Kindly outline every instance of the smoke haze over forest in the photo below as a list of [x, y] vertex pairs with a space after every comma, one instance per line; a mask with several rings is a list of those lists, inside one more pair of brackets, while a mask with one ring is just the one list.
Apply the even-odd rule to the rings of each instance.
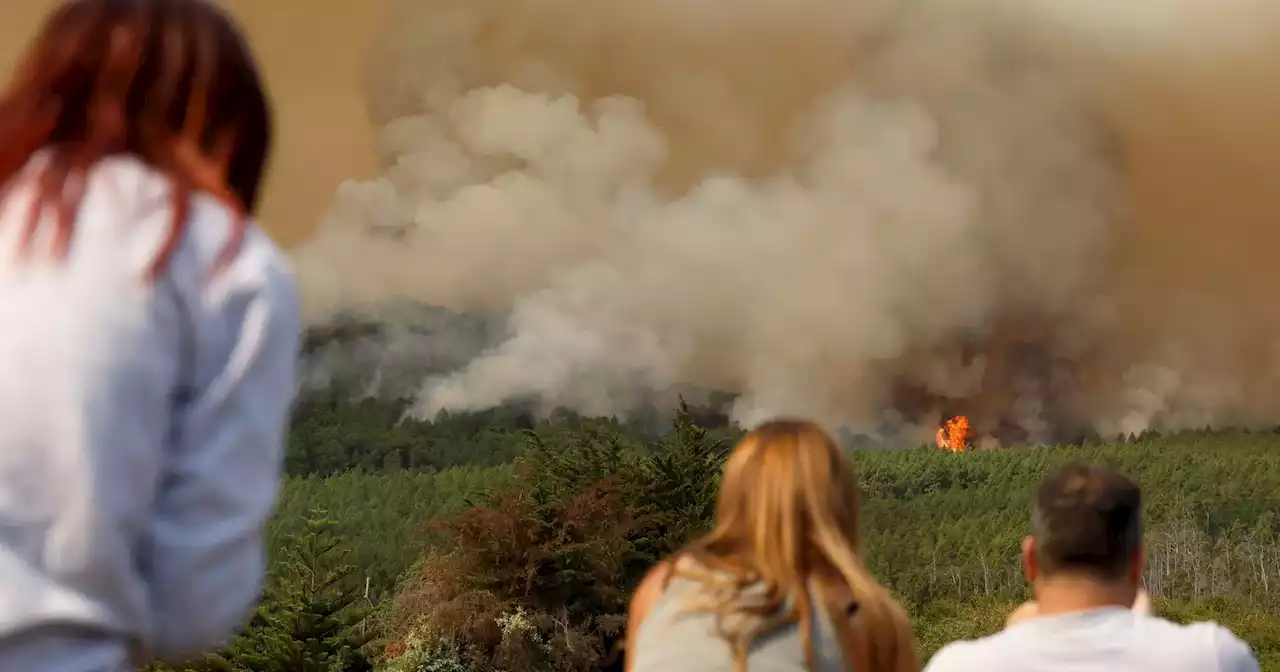
[[[1210, 425], [1270, 425], [1280, 421], [1280, 312], [1270, 295], [1280, 284], [1276, 234], [1280, 97], [1263, 91], [1280, 73], [1280, 9], [1252, 0], [1139, 2], [960, 0], [709, 0], [705, 2], [594, 0], [400, 0], [371, 50], [367, 93], [384, 170], [376, 179], [344, 183], [316, 233], [294, 252], [310, 318], [322, 324], [338, 313], [368, 313], [391, 325], [355, 358], [379, 366], [372, 393], [394, 373], [417, 394], [416, 414], [488, 408], [518, 399], [606, 415], [665, 400], [684, 384], [739, 393], [732, 414], [744, 423], [793, 412], [869, 432], [893, 429], [912, 441], [928, 437], [945, 414], [970, 414], [977, 429], [1041, 442], [1085, 429], [1109, 434]], [[394, 306], [404, 300], [508, 320], [415, 314]]]

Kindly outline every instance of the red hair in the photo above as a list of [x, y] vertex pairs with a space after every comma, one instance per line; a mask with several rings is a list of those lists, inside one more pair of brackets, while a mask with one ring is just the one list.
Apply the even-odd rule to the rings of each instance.
[[237, 214], [235, 228], [218, 262], [220, 266], [234, 256], [244, 235], [248, 216], [256, 208], [271, 142], [272, 116], [256, 63], [237, 25], [224, 12], [206, 0], [72, 0], [63, 4], [46, 22], [7, 90], [0, 97], [0, 184], [10, 188], [37, 152], [48, 152], [48, 159], [35, 174], [36, 194], [24, 234], [24, 246], [29, 246], [49, 207], [55, 211], [54, 253], [63, 257], [69, 247], [86, 172], [101, 159], [118, 154], [136, 157], [168, 178], [172, 186], [173, 223], [147, 274], [151, 279], [164, 272], [187, 227], [193, 191], [203, 191], [218, 199]]

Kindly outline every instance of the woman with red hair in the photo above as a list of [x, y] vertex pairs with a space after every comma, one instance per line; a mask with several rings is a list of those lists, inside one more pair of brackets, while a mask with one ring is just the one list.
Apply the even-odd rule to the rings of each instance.
[[258, 199], [270, 142], [271, 112], [253, 59], [237, 27], [215, 4], [201, 0], [71, 0], [51, 15], [0, 101], [0, 432], [0, 670], [117, 672], [155, 657], [180, 660], [217, 646], [239, 628], [257, 598], [264, 571], [261, 527], [274, 506], [295, 375], [300, 326], [294, 283], [278, 248], [249, 220]]

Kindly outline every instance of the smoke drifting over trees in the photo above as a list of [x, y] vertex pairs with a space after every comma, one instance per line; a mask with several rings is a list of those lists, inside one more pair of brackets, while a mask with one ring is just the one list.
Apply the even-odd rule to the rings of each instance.
[[619, 0], [402, 0], [372, 50], [368, 96], [386, 169], [376, 180], [344, 185], [316, 236], [296, 250], [298, 272], [316, 323], [342, 311], [380, 311], [389, 299], [406, 299], [465, 312], [509, 314], [504, 330], [485, 329], [483, 342], [402, 328], [374, 341], [386, 363], [432, 357], [436, 337], [453, 363], [464, 350], [469, 361], [451, 374], [417, 366], [418, 413], [487, 408], [518, 399], [590, 413], [624, 413], [686, 385], [736, 392], [734, 416], [746, 424], [771, 413], [797, 413], [867, 432], [892, 431], [905, 440], [928, 440], [944, 415], [969, 414], [977, 431], [1037, 442], [1080, 430], [1113, 433], [1192, 426], [1274, 424], [1280, 417], [1280, 313], [1269, 295], [1280, 286], [1274, 255], [1277, 180], [1264, 164], [1280, 133], [1266, 130], [1280, 106], [1250, 85], [1275, 79], [1251, 45], [1266, 44], [1278, 10], [1253, 0], [1217, 3], [1101, 2], [734, 0], [628, 2]]

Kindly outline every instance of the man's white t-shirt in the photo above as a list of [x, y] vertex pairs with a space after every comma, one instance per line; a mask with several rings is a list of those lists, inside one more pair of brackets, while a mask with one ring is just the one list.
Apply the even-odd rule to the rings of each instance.
[[980, 639], [954, 642], [942, 648], [927, 664], [924, 672], [1006, 672], [1154, 672], [1259, 672], [1260, 668], [1249, 646], [1224, 627], [1211, 622], [1180, 625], [1161, 618], [1138, 614], [1122, 607], [1112, 607], [1060, 615], [1035, 618], [1014, 625], [997, 634]]

